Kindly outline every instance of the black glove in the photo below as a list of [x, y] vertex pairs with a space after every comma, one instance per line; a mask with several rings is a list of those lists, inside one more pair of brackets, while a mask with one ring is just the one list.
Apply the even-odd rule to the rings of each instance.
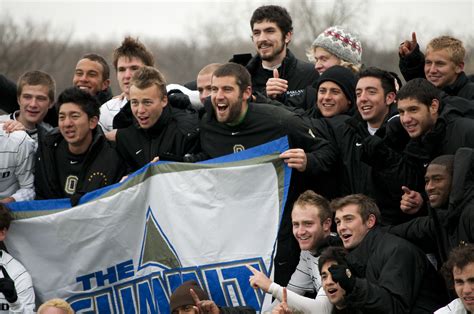
[[4, 295], [6, 299], [9, 303], [13, 303], [17, 301], [18, 298], [14, 282], [10, 277], [9, 275], [3, 266], [0, 266], [1, 270], [3, 274], [4, 278], [0, 278], [0, 292]]
[[356, 278], [351, 272], [348, 266], [346, 265], [333, 265], [328, 269], [331, 274], [333, 281], [337, 283], [345, 290], [347, 294], [351, 293], [354, 287], [356, 282]]

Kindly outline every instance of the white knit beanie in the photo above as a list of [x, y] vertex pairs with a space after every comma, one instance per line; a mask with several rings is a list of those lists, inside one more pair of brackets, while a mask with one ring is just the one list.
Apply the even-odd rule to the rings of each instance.
[[340, 26], [332, 26], [328, 28], [315, 39], [312, 45], [313, 48], [319, 47], [323, 48], [337, 57], [347, 62], [357, 65], [361, 65], [362, 46], [360, 40], [356, 36], [345, 30]]

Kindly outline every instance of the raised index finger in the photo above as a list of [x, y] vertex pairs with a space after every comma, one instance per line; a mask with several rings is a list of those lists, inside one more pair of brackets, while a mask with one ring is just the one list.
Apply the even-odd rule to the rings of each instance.
[[244, 265], [254, 274], [254, 275], [258, 273], [260, 272], [252, 266], [247, 264]]
[[199, 304], [201, 300], [200, 300], [198, 295], [195, 293], [193, 289], [190, 289], [190, 293], [195, 304], [198, 305], [199, 305]]
[[282, 302], [287, 303], [287, 290], [285, 286], [283, 289], [283, 291]]
[[412, 41], [416, 46], [417, 42], [416, 32], [412, 32]]

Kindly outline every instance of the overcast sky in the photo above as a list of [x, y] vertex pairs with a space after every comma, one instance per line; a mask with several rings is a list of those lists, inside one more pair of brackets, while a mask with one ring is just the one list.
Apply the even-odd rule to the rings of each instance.
[[[229, 15], [238, 16], [231, 21], [238, 23], [244, 37], [250, 34], [248, 22], [252, 12], [258, 5], [272, 3], [281, 4], [290, 1], [230, 0], [178, 0], [114, 1], [110, 0], [94, 1], [90, 0], [52, 1], [0, 0], [0, 19], [3, 14], [8, 14], [19, 23], [27, 19], [40, 23], [49, 22], [53, 29], [62, 32], [71, 32], [74, 40], [110, 40], [120, 42], [124, 35], [142, 36], [159, 39], [168, 38], [178, 38], [185, 39], [191, 35], [195, 36], [203, 21], [224, 21]], [[449, 30], [454, 35], [463, 40], [472, 39], [474, 34], [474, 0], [386, 0], [368, 0], [369, 4], [366, 12], [361, 12], [362, 28], [357, 30], [364, 38], [368, 38], [374, 44], [380, 43], [392, 45], [400, 40], [401, 33], [408, 38], [412, 30], [416, 30], [422, 43], [424, 38], [426, 43], [431, 38]], [[390, 31], [380, 32], [381, 26]], [[222, 29], [222, 36], [226, 36], [226, 29]], [[327, 4], [330, 0], [317, 1]], [[247, 10], [243, 9], [247, 5]]]

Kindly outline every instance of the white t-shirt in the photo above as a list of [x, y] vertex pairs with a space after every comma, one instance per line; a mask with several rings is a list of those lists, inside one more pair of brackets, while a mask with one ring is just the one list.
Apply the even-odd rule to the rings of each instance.
[[113, 120], [115, 116], [120, 110], [128, 101], [126, 97], [122, 99], [118, 98], [113, 98], [103, 104], [100, 108], [100, 115], [99, 124], [102, 128], [104, 132], [109, 132], [113, 130]]
[[466, 314], [467, 312], [462, 302], [459, 298], [458, 298], [454, 300], [446, 306], [435, 311], [435, 314], [449, 314], [447, 313], [456, 314]]

